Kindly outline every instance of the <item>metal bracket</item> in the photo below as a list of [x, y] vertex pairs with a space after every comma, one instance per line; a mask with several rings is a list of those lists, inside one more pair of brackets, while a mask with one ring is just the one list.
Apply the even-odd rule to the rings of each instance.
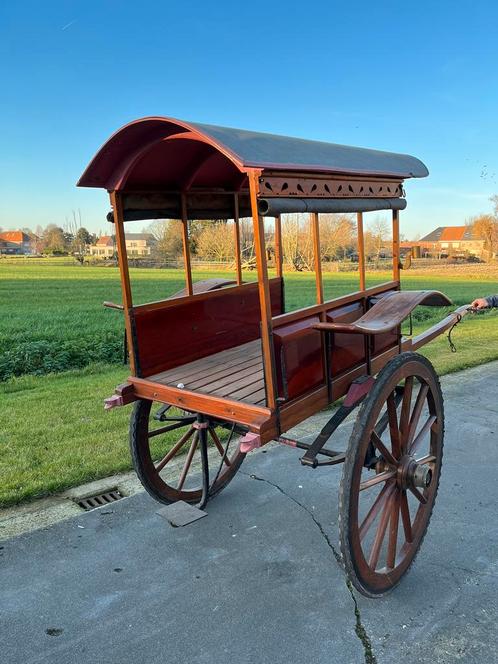
[[318, 462], [316, 458], [323, 448], [331, 436], [339, 426], [356, 407], [363, 400], [370, 390], [375, 382], [374, 378], [370, 376], [362, 376], [353, 382], [350, 387], [343, 403], [339, 408], [324, 426], [307, 451], [300, 460], [303, 465], [307, 465], [315, 468], [321, 465], [331, 465], [331, 462]]

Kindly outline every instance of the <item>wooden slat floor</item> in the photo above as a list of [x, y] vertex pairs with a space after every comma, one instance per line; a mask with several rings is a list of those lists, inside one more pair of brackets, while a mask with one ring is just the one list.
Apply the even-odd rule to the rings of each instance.
[[215, 354], [148, 377], [149, 380], [162, 384], [176, 387], [181, 383], [187, 390], [231, 399], [257, 405], [265, 405], [266, 401], [261, 346], [260, 339]]

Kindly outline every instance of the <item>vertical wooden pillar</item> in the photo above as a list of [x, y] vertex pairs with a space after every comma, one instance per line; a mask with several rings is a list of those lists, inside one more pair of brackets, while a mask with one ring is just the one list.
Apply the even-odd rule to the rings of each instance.
[[398, 281], [400, 280], [400, 260], [399, 237], [399, 210], [393, 210], [392, 215], [392, 243], [393, 265], [393, 280]]
[[122, 300], [124, 309], [125, 325], [127, 341], [128, 355], [131, 373], [134, 377], [138, 374], [136, 372], [135, 351], [133, 342], [132, 325], [132, 297], [126, 246], [122, 201], [119, 192], [114, 191], [110, 193], [110, 199], [113, 210], [116, 245], [120, 274], [122, 293]]
[[275, 255], [276, 271], [277, 277], [283, 277], [283, 260], [282, 237], [281, 218], [279, 214], [275, 219], [275, 231], [274, 235], [275, 249]]
[[318, 213], [311, 213], [311, 221], [313, 245], [316, 288], [316, 300], [317, 304], [322, 304], [324, 300], [323, 295], [323, 285], [321, 263], [320, 238], [319, 229], [319, 217]]
[[276, 409], [276, 390], [274, 368], [274, 356], [272, 332], [272, 320], [271, 305], [265, 245], [263, 218], [259, 215], [257, 198], [258, 182], [258, 171], [249, 171], [249, 178], [251, 209], [253, 219], [254, 239], [258, 277], [258, 282], [261, 316], [261, 330], [263, 357], [267, 402], [268, 408]]
[[188, 225], [187, 205], [186, 196], [183, 192], [181, 198], [182, 229], [183, 251], [186, 287], [187, 295], [189, 296], [193, 294], [192, 278], [191, 270]]
[[239, 200], [238, 195], [236, 192], [234, 195], [234, 233], [235, 255], [236, 277], [237, 286], [242, 284], [241, 252], [240, 243], [239, 209]]
[[363, 214], [362, 212], [357, 212], [357, 241], [358, 249], [359, 271], [360, 290], [364, 291], [366, 287], [365, 264], [364, 236]]

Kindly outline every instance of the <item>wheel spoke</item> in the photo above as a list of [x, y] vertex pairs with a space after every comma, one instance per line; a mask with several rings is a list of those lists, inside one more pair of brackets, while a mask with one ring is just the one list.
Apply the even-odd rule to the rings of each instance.
[[405, 381], [401, 412], [399, 430], [400, 428], [401, 448], [402, 454], [406, 449], [406, 442], [408, 431], [409, 418], [414, 379], [413, 376], [408, 376]]
[[397, 414], [397, 407], [393, 393], [391, 393], [387, 400], [387, 409], [390, 432], [391, 444], [394, 456], [399, 459], [401, 455], [401, 450], [400, 437]]
[[409, 450], [410, 455], [414, 456], [416, 452], [420, 446], [424, 438], [427, 433], [433, 426], [437, 419], [436, 415], [431, 415], [426, 421], [412, 444]]
[[408, 502], [406, 491], [403, 490], [401, 493], [401, 497], [400, 508], [402, 519], [405, 536], [406, 541], [410, 544], [413, 540], [413, 537], [411, 525], [411, 520]]
[[426, 504], [427, 502], [427, 498], [415, 487], [410, 487], [412, 486], [408, 487], [411, 492], [417, 499], [421, 504]]
[[398, 470], [393, 470], [389, 471], [386, 471], [379, 474], [372, 478], [367, 480], [360, 484], [359, 490], [362, 491], [382, 482], [384, 482], [396, 476]]
[[164, 467], [177, 453], [180, 449], [188, 440], [191, 436], [194, 430], [191, 426], [190, 428], [184, 435], [155, 467], [156, 472], [159, 473]]
[[397, 461], [383, 443], [382, 441], [375, 431], [372, 431], [371, 437], [370, 439], [373, 444], [383, 456], [384, 460], [388, 463], [392, 465], [397, 466]]
[[383, 543], [389, 520], [394, 499], [392, 495], [396, 486], [393, 484], [393, 490], [386, 501], [376, 533], [371, 551], [368, 563], [371, 569], [375, 570], [377, 566], [381, 548]]
[[180, 492], [183, 487], [195, 453], [198, 444], [199, 438], [198, 431], [196, 431], [184, 464], [177, 488]]
[[428, 385], [424, 383], [421, 385], [412, 414], [409, 425], [406, 443], [406, 449], [409, 449], [412, 442], [414, 438], [428, 391], [429, 389]]
[[360, 541], [364, 538], [378, 514], [383, 507], [386, 501], [392, 494], [395, 488], [395, 484], [386, 484], [373, 503], [368, 512], [359, 529], [359, 533]]
[[392, 506], [390, 518], [389, 539], [386, 564], [389, 569], [394, 569], [395, 565], [396, 557], [397, 543], [399, 522], [400, 504], [400, 491], [397, 490], [392, 501]]
[[423, 465], [433, 463], [436, 461], [436, 457], [432, 455], [428, 455], [416, 460], [416, 464]]
[[225, 451], [214, 429], [210, 427], [208, 430], [210, 434], [221, 457], [224, 458], [224, 463], [229, 467], [231, 464], [225, 454]]

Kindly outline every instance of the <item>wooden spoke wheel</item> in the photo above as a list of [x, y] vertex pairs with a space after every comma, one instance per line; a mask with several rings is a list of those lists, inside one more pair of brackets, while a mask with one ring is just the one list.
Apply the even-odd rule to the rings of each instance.
[[191, 504], [200, 503], [203, 496], [202, 488], [203, 478], [203, 458], [201, 436], [206, 436], [208, 453], [207, 458], [209, 469], [209, 488], [208, 497], [212, 497], [221, 491], [233, 479], [245, 456], [239, 449], [240, 434], [231, 428], [223, 427], [218, 423], [206, 419], [203, 425], [205, 429], [199, 428], [196, 414], [179, 411], [174, 412], [172, 408], [146, 400], [140, 400], [135, 403], [130, 426], [130, 446], [133, 463], [138, 476], [147, 492], [158, 501], [168, 504], [181, 500]]
[[443, 453], [444, 424], [443, 400], [439, 380], [431, 363], [424, 357], [411, 352], [401, 354], [389, 362], [378, 375], [374, 386], [361, 406], [350, 440], [346, 456], [340, 488], [340, 528], [341, 548], [346, 571], [354, 586], [365, 595], [375, 597], [384, 594], [397, 585], [415, 558], [427, 529], [437, 494]]

